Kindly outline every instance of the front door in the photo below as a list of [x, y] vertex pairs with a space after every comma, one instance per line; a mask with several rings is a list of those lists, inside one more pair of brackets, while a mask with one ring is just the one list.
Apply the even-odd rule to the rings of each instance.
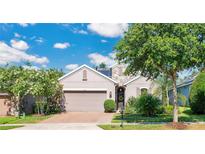
[[118, 105], [121, 103], [122, 103], [124, 107], [125, 103], [125, 101], [124, 103], [125, 99], [124, 94], [125, 88], [123, 87], [119, 87], [117, 91], [117, 108], [118, 110], [120, 106]]

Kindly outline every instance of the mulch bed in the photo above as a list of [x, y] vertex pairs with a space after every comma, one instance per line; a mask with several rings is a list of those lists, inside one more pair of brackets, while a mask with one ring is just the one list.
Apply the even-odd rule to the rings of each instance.
[[181, 130], [186, 129], [188, 125], [183, 123], [177, 122], [179, 123], [173, 122], [168, 124], [167, 125], [167, 126], [172, 128]]

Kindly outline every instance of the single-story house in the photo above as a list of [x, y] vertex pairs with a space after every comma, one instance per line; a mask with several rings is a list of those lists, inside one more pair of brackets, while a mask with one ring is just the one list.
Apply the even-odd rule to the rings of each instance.
[[[59, 78], [59, 82], [63, 85], [63, 92], [64, 94], [63, 103], [66, 111], [71, 112], [104, 112], [104, 101], [107, 99], [112, 99], [116, 102], [117, 110], [119, 107], [119, 103], [125, 104], [129, 98], [133, 96], [135, 97], [140, 95], [142, 91], [146, 91], [149, 93], [153, 93], [154, 84], [151, 80], [147, 80], [147, 79], [139, 75], [135, 76], [128, 76], [124, 75], [125, 66], [121, 64], [116, 64], [107, 69], [97, 68], [92, 68], [86, 65], [81, 66]], [[14, 109], [9, 102], [9, 95], [6, 93], [0, 93], [0, 116], [14, 115]], [[27, 95], [24, 99], [22, 103], [24, 104], [24, 111], [26, 114], [33, 113], [34, 106], [35, 100], [31, 95]]]
[[76, 112], [77, 111], [82, 112], [87, 112], [91, 111], [96, 112], [103, 112], [104, 108], [103, 104], [106, 99], [113, 99], [116, 103], [118, 108], [120, 102], [126, 103], [129, 98], [133, 96], [135, 97], [140, 95], [142, 91], [146, 91], [149, 93], [153, 93], [154, 83], [139, 75], [137, 76], [128, 76], [124, 75], [125, 66], [121, 64], [116, 64], [107, 69], [92, 68], [86, 65], [81, 65], [81, 66], [59, 78], [59, 82], [63, 85], [64, 99], [65, 107], [66, 111]]

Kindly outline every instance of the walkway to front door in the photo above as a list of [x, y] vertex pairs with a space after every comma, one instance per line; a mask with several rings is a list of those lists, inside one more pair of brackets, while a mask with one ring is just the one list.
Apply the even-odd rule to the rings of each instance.
[[66, 112], [68, 113], [63, 113], [55, 115], [52, 117], [48, 119], [41, 122], [42, 123], [110, 123], [112, 119], [113, 113], [94, 112]]

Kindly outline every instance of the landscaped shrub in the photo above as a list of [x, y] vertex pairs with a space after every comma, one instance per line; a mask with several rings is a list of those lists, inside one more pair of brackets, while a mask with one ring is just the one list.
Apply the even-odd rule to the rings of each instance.
[[126, 104], [125, 113], [128, 113], [132, 114], [136, 113], [136, 108], [138, 100], [136, 97], [130, 97], [127, 102]]
[[174, 109], [173, 105], [166, 105], [168, 106], [164, 106], [164, 112], [167, 114], [173, 114], [173, 107]]
[[39, 114], [44, 114], [44, 107], [47, 102], [45, 101], [36, 101], [35, 105], [34, 106], [34, 113]]
[[60, 113], [62, 111], [61, 108], [60, 104], [55, 102], [51, 102], [44, 105], [44, 114], [48, 115], [51, 114]]
[[196, 114], [204, 114], [205, 112], [205, 91], [201, 90], [198, 90], [197, 92], [192, 99], [190, 105], [192, 112]]
[[205, 112], [205, 73], [204, 71], [200, 73], [196, 78], [191, 87], [190, 94], [190, 106], [193, 113], [198, 114], [204, 114]]
[[162, 113], [161, 102], [159, 99], [159, 98], [156, 97], [149, 94], [145, 94], [147, 95], [141, 95], [138, 100], [136, 108], [137, 112], [146, 116], [155, 116], [156, 114], [160, 114], [161, 111]]
[[105, 112], [114, 112], [116, 108], [116, 104], [114, 100], [110, 99], [106, 99], [108, 100], [105, 100], [104, 104], [104, 108]]

